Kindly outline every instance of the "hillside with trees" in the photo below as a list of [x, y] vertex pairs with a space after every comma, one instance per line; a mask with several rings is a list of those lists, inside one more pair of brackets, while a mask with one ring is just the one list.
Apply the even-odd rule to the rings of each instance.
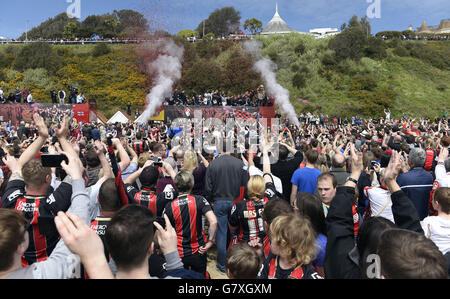
[[[28, 33], [28, 39], [35, 40], [76, 39], [74, 38], [85, 39], [89, 39], [94, 36], [102, 38], [132, 38], [148, 36], [149, 25], [147, 20], [141, 13], [131, 10], [114, 10], [112, 14], [94, 15], [87, 16], [82, 22], [75, 18], [69, 18], [66, 12], [60, 14], [52, 18], [31, 29]], [[26, 40], [26, 34], [24, 32], [18, 40]]]
[[[398, 38], [383, 40], [370, 32], [370, 23], [354, 16], [339, 35], [324, 39], [315, 39], [311, 36], [293, 33], [288, 35], [258, 36], [254, 38], [262, 43], [262, 55], [275, 63], [278, 82], [290, 92], [291, 101], [298, 112], [320, 112], [334, 116], [353, 116], [375, 117], [384, 116], [383, 109], [388, 106], [396, 117], [405, 113], [414, 117], [423, 116], [433, 118], [442, 114], [442, 110], [450, 108], [450, 89], [448, 85], [450, 77], [450, 41], [430, 41], [402, 40]], [[88, 98], [96, 100], [99, 107], [107, 117], [131, 102], [134, 109], [144, 109], [146, 95], [152, 87], [152, 77], [148, 70], [145, 47], [137, 45], [51, 45], [44, 43], [31, 43], [23, 45], [0, 45], [0, 84], [6, 96], [17, 87], [30, 89], [37, 102], [50, 102], [50, 90], [75, 86]], [[193, 34], [194, 30], [170, 37], [184, 46], [182, 77], [174, 88], [185, 91], [187, 95], [202, 94], [211, 90], [221, 90], [232, 96], [255, 90], [262, 81], [252, 67], [254, 62], [251, 56], [244, 51], [242, 41], [207, 39], [193, 43], [185, 39]], [[117, 25], [116, 30], [122, 32], [127, 29]], [[98, 24], [92, 22], [92, 28], [101, 28]], [[166, 33], [155, 38], [170, 36]]]

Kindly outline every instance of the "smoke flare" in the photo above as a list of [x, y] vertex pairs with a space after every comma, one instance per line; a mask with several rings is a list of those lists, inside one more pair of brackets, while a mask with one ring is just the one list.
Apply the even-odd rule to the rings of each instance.
[[290, 101], [290, 95], [288, 90], [283, 87], [277, 82], [276, 78], [276, 74], [273, 70], [276, 68], [276, 64], [270, 60], [262, 56], [261, 51], [261, 43], [254, 41], [246, 41], [244, 44], [244, 50], [256, 59], [257, 61], [254, 65], [254, 69], [258, 72], [265, 83], [265, 87], [269, 94], [275, 98], [275, 102], [279, 107], [282, 114], [287, 116], [290, 121], [297, 126], [299, 126], [299, 122], [295, 110]]
[[182, 61], [184, 53], [184, 46], [179, 46], [172, 40], [168, 39], [166, 40], [158, 41], [156, 45], [161, 53], [157, 58], [157, 59], [149, 64], [149, 69], [152, 74], [155, 74], [154, 85], [150, 93], [145, 97], [148, 104], [142, 116], [142, 122], [147, 122], [152, 117], [154, 117], [156, 112], [163, 105], [165, 98], [172, 96], [171, 95], [173, 86], [177, 81], [181, 79], [182, 73]]

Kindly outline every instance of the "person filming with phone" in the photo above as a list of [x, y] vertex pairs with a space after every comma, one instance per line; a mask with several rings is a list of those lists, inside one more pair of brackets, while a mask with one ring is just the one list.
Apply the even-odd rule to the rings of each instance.
[[[59, 240], [59, 235], [54, 224], [54, 218], [59, 211], [67, 211], [71, 205], [72, 187], [72, 178], [68, 175], [55, 191], [51, 186], [52, 176], [51, 167], [55, 167], [56, 165], [42, 163], [39, 152], [46, 142], [49, 137], [48, 129], [42, 117], [35, 113], [33, 117], [39, 136], [22, 154], [19, 159], [13, 157], [8, 155], [3, 161], [12, 173], [2, 198], [2, 207], [20, 211], [27, 220], [29, 224], [28, 229], [29, 245], [24, 254], [22, 260], [22, 265], [25, 266], [38, 262], [44, 261], [49, 257]], [[68, 126], [64, 123], [57, 129], [56, 133], [63, 150], [67, 152], [73, 153], [73, 149], [67, 139]], [[58, 161], [61, 167], [61, 159], [52, 159]], [[53, 162], [49, 158], [46, 162]], [[67, 117], [64, 122], [68, 122]]]

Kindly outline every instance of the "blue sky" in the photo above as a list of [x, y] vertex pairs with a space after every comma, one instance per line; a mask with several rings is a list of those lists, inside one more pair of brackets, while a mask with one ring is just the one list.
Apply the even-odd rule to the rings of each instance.
[[[420, 26], [424, 20], [430, 25], [439, 25], [441, 20], [450, 18], [450, 0], [286, 0], [278, 0], [279, 12], [281, 16], [291, 28], [300, 31], [308, 31], [312, 28], [329, 27], [339, 28], [341, 24], [348, 21], [353, 15], [364, 16], [368, 7], [372, 4], [367, 2], [380, 1], [381, 17], [370, 19], [373, 33], [385, 30], [406, 30], [410, 24], [415, 28]], [[254, 17], [262, 21], [265, 27], [274, 14], [276, 0], [79, 0], [81, 4], [81, 20], [90, 15], [109, 13], [114, 10], [127, 9], [137, 10], [146, 16], [152, 28], [165, 30], [171, 33], [176, 33], [183, 29], [195, 29], [202, 20], [208, 17], [213, 10], [227, 6], [232, 6], [241, 12], [241, 22], [248, 18]], [[25, 31], [27, 22], [29, 19], [29, 28], [36, 26], [47, 19], [67, 10], [72, 0], [3, 0], [0, 16], [0, 36], [11, 38], [17, 38]]]

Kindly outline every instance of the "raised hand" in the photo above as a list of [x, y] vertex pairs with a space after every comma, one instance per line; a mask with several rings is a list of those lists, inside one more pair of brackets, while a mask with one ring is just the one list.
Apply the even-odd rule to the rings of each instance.
[[14, 156], [10, 156], [8, 153], [6, 156], [2, 158], [3, 163], [5, 164], [12, 173], [17, 172], [21, 171], [20, 166], [18, 161]]
[[363, 169], [364, 171], [363, 160], [363, 156], [361, 152], [356, 152], [355, 145], [352, 143], [350, 143], [351, 163], [351, 167], [352, 173], [362, 173]]
[[398, 152], [394, 150], [392, 153], [389, 163], [386, 169], [385, 168], [384, 179], [385, 181], [394, 180], [396, 179], [402, 168], [402, 165], [401, 156]]
[[49, 136], [48, 128], [43, 118], [37, 113], [35, 113], [34, 115], [33, 113], [33, 118], [36, 128], [38, 131], [39, 136], [43, 138], [43, 139], [47, 139]]
[[163, 228], [160, 224], [155, 221], [153, 223], [157, 229], [155, 233], [159, 245], [163, 254], [167, 254], [169, 253], [177, 250], [177, 234], [175, 230], [172, 226], [166, 214], [164, 214], [165, 224], [165, 228]]
[[448, 154], [448, 147], [441, 147], [439, 156], [438, 157], [438, 161], [441, 162], [445, 162], [446, 158], [447, 160]]
[[65, 114], [62, 122], [61, 122], [55, 131], [55, 134], [58, 139], [63, 138], [67, 138], [67, 137], [69, 130], [69, 126], [70, 118], [66, 115]]
[[94, 149], [98, 157], [99, 156], [104, 155], [104, 148], [103, 143], [99, 140], [95, 140], [94, 145]]

